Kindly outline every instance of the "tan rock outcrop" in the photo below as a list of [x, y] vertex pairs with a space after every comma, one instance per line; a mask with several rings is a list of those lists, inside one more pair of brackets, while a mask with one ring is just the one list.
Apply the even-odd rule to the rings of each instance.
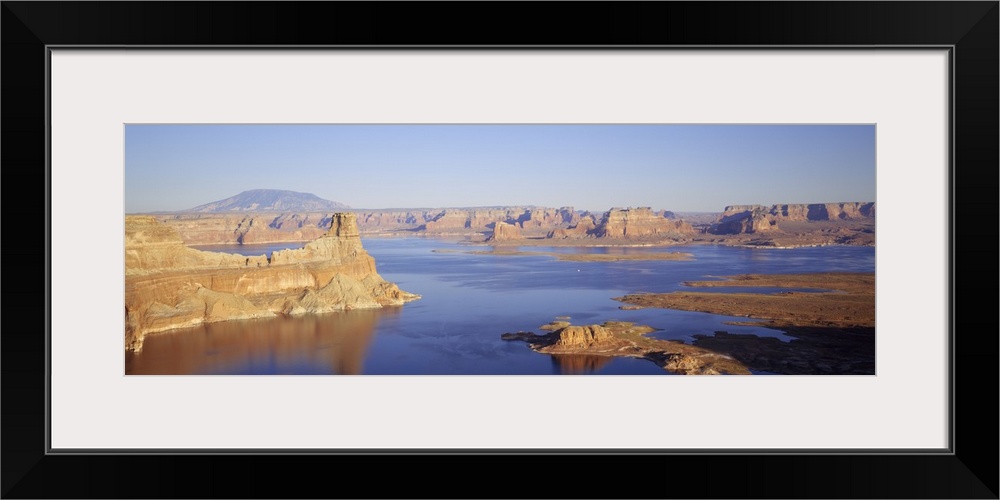
[[691, 225], [684, 221], [668, 219], [660, 215], [655, 214], [649, 207], [639, 207], [637, 208], [613, 208], [606, 213], [593, 231], [594, 235], [600, 238], [637, 240], [684, 236], [696, 233]]
[[125, 299], [126, 349], [139, 350], [146, 334], [200, 323], [273, 316], [277, 314], [301, 314], [402, 304], [419, 296], [402, 291], [376, 274], [374, 260], [362, 247], [355, 215], [351, 213], [337, 213], [330, 216], [330, 228], [324, 235], [300, 248], [273, 252], [270, 261], [264, 256], [248, 257], [240, 255], [200, 251], [186, 247], [174, 229], [149, 216], [127, 216], [125, 223]]
[[503, 241], [518, 240], [523, 238], [520, 228], [516, 225], [503, 222], [496, 222], [491, 235], [487, 239], [487, 241]]
[[766, 208], [762, 206], [741, 206], [737, 207], [728, 207], [718, 222], [714, 223], [708, 228], [708, 232], [715, 234], [750, 234], [775, 231], [779, 230], [773, 216], [769, 215]]
[[501, 340], [527, 342], [533, 351], [555, 356], [576, 355], [588, 356], [584, 362], [593, 366], [601, 364], [594, 362], [593, 356], [642, 358], [652, 361], [666, 370], [678, 374], [750, 374], [748, 368], [731, 357], [698, 347], [671, 341], [647, 338], [646, 334], [656, 330], [646, 325], [636, 325], [630, 322], [608, 321], [600, 325], [572, 326], [565, 322], [554, 322], [539, 328], [551, 332], [540, 336], [527, 331], [501, 334]]
[[567, 326], [558, 331], [558, 338], [556, 345], [569, 348], [587, 348], [595, 344], [599, 344], [604, 343], [612, 339], [611, 333], [601, 325], [590, 325], [588, 326]]
[[585, 238], [591, 235], [596, 227], [593, 217], [588, 216], [579, 218], [577, 224], [565, 229], [556, 229], [548, 233], [546, 237], [552, 239], [572, 239]]

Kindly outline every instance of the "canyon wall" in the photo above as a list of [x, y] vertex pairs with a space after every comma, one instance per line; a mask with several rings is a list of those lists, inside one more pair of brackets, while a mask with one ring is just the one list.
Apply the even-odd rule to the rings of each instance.
[[780, 223], [784, 221], [792, 222], [811, 221], [841, 221], [875, 219], [875, 202], [843, 202], [841, 203], [795, 204], [779, 204], [768, 207], [761, 205], [737, 205], [727, 206], [717, 221], [708, 228], [707, 232], [715, 234], [751, 234], [770, 231], [780, 231]]
[[125, 347], [130, 350], [140, 350], [146, 334], [208, 322], [269, 317], [281, 314], [303, 314], [398, 305], [420, 297], [403, 291], [377, 274], [374, 259], [362, 248], [356, 217], [353, 213], [335, 213], [330, 215], [330, 227], [324, 234], [300, 248], [273, 252], [270, 259], [263, 255], [254, 257], [196, 250], [188, 247], [175, 229], [150, 216], [127, 216], [125, 223]]
[[778, 204], [767, 207], [760, 205], [735, 205], [725, 207], [723, 217], [737, 213], [761, 209], [778, 221], [785, 220], [796, 221], [829, 220], [862, 219], [875, 217], [875, 202], [840, 202], [838, 203], [797, 204]]
[[[350, 211], [356, 214], [360, 233], [371, 235], [384, 235], [399, 234], [439, 236], [484, 234], [491, 233], [497, 221], [521, 227], [528, 235], [540, 237], [555, 229], [567, 228], [579, 223], [584, 217], [571, 207], [553, 208], [501, 207], [497, 208], [443, 209], [400, 209]], [[189, 245], [244, 244], [308, 241], [323, 236], [330, 224], [332, 213], [311, 212], [307, 213], [228, 213], [224, 214], [188, 213], [163, 214], [157, 216], [163, 223], [175, 229], [183, 241]]]

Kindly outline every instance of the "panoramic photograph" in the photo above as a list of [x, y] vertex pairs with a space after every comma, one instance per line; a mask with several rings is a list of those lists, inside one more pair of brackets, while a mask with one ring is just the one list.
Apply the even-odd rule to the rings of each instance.
[[451, 125], [176, 125], [124, 125], [124, 374], [128, 375], [876, 375], [876, 127], [872, 125], [473, 124]]

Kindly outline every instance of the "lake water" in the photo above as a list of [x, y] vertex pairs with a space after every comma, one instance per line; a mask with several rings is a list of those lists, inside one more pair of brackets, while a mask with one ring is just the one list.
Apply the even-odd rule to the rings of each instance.
[[[615, 253], [681, 251], [695, 254], [692, 261], [568, 262], [545, 256], [465, 254], [490, 248], [427, 238], [366, 238], [363, 246], [376, 260], [378, 273], [404, 290], [422, 295], [422, 299], [397, 307], [290, 318], [223, 322], [147, 335], [141, 353], [126, 353], [126, 374], [509, 374], [530, 375], [553, 374], [668, 374], [649, 360], [588, 356], [553, 356], [532, 352], [524, 342], [500, 340], [505, 332], [530, 331], [563, 315], [574, 324], [592, 324], [611, 320], [630, 321], [662, 329], [649, 336], [691, 342], [695, 335], [712, 335], [715, 331], [791, 339], [778, 330], [722, 324], [743, 319], [704, 313], [660, 309], [622, 310], [612, 297], [638, 292], [666, 292], [685, 289], [680, 282], [747, 273], [875, 272], [875, 248], [838, 246], [792, 249], [757, 249], [699, 245], [658, 248], [565, 248], [523, 247], [524, 251]], [[197, 247], [256, 256], [278, 249], [302, 246], [295, 244]], [[771, 291], [775, 289], [715, 288], [698, 291]]]

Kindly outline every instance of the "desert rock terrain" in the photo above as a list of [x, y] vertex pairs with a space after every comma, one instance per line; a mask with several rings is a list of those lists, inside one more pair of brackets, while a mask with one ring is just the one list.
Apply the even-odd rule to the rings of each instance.
[[274, 252], [270, 259], [263, 255], [254, 257], [196, 250], [188, 247], [175, 228], [149, 216], [125, 216], [125, 349], [141, 350], [144, 337], [150, 333], [210, 322], [268, 317], [284, 314], [304, 314], [398, 305], [420, 297], [403, 291], [377, 274], [374, 260], [362, 247], [355, 215], [351, 213], [333, 213], [327, 232], [300, 248]]

